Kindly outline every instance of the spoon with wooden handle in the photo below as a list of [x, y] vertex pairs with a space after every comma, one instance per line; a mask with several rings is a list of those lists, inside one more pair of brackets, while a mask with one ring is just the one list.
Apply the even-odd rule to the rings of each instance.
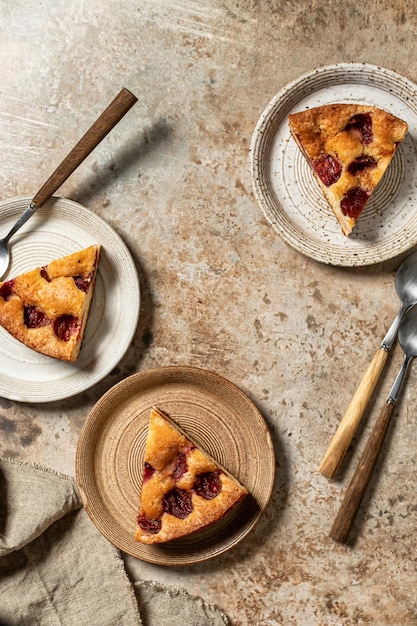
[[137, 101], [137, 97], [124, 87], [116, 97], [93, 124], [39, 190], [30, 203], [6, 236], [0, 240], [0, 279], [2, 279], [9, 265], [10, 260], [9, 245], [9, 240], [17, 231], [54, 193], [122, 118]]
[[388, 354], [394, 342], [401, 319], [410, 306], [417, 303], [417, 252], [414, 252], [402, 263], [397, 272], [396, 279], [396, 290], [401, 302], [401, 307], [382, 343], [369, 366], [338, 427], [319, 467], [319, 472], [329, 478], [333, 478], [343, 458], [360, 422], [387, 360]]
[[410, 363], [417, 355], [417, 306], [412, 306], [405, 314], [399, 326], [398, 333], [398, 340], [405, 354], [404, 361], [390, 392], [386, 403], [383, 407], [370, 435], [351, 481], [348, 487], [330, 533], [330, 538], [342, 543], [346, 542], [352, 525], [369, 481], [386, 433], [394, 407], [397, 403]]

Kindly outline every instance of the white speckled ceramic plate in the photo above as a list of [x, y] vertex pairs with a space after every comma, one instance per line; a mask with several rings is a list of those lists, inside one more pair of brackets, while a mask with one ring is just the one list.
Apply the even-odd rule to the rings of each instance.
[[[252, 530], [267, 506], [271, 496], [275, 474], [275, 456], [269, 430], [262, 416], [247, 396], [235, 385], [217, 374], [199, 368], [171, 366], [151, 370], [132, 375], [114, 386], [96, 403], [86, 420], [78, 442], [76, 460], [76, 476], [85, 508], [95, 525], [106, 538], [124, 552], [142, 560], [162, 565], [181, 565], [199, 562], [218, 556], [236, 545]], [[153, 546], [134, 542], [134, 536], [142, 478], [143, 464], [150, 410], [153, 405], [168, 413], [188, 434], [191, 438], [247, 487], [250, 495], [235, 509], [217, 523], [189, 537]]]
[[[47, 263], [52, 260], [97, 243], [102, 245], [94, 294], [83, 343], [78, 360], [73, 363], [67, 363], [39, 354], [20, 343], [0, 327], [0, 396], [15, 400], [29, 402], [47, 402], [70, 397], [89, 388], [106, 376], [122, 358], [134, 335], [138, 321], [140, 297], [139, 283], [134, 262], [126, 246], [118, 234], [98, 215], [75, 202], [66, 199], [52, 198], [18, 231], [11, 241], [11, 262], [6, 279]], [[30, 198], [17, 198], [0, 203], [0, 235], [4, 236], [30, 202]]]
[[[303, 254], [321, 262], [341, 266], [357, 266], [375, 264], [405, 252], [417, 243], [417, 163], [415, 142], [417, 135], [417, 86], [405, 78], [390, 70], [367, 64], [339, 64], [318, 69], [295, 80], [279, 92], [268, 105], [258, 121], [251, 143], [251, 169], [255, 195], [267, 219], [285, 241]], [[288, 123], [288, 114], [307, 108], [337, 102], [348, 102], [375, 105], [396, 115], [408, 123], [409, 131], [349, 238], [344, 236], [304, 157], [290, 134]]]

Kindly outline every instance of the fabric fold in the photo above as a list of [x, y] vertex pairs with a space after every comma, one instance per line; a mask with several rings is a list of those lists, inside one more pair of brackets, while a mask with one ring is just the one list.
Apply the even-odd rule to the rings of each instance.
[[33, 464], [27, 464], [8, 459], [0, 459], [0, 556], [9, 552], [19, 549], [43, 533], [49, 526], [72, 510], [81, 508], [82, 503], [74, 482], [67, 476]]
[[141, 615], [145, 626], [177, 626], [181, 624], [185, 626], [227, 626], [231, 624], [226, 615], [217, 607], [206, 602], [199, 597], [194, 597], [188, 594], [185, 590], [162, 585], [152, 581], [137, 581], [133, 583], [138, 603], [141, 608]]
[[120, 552], [100, 534], [91, 522], [82, 506], [75, 482], [68, 477], [38, 466], [5, 460], [0, 460], [0, 531], [1, 535], [0, 566], [0, 624], [10, 626], [78, 626], [83, 625], [118, 626], [137, 626], [142, 624], [134, 592], [125, 571]]

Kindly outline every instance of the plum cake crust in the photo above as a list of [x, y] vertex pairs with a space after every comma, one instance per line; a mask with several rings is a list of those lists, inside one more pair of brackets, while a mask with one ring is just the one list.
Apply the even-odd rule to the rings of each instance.
[[184, 431], [165, 414], [154, 406], [150, 412], [149, 426], [145, 450], [143, 479], [135, 537], [136, 541], [146, 544], [155, 544], [165, 542], [192, 534], [221, 519], [248, 494], [247, 489], [235, 478], [192, 441]]
[[291, 133], [313, 171], [323, 193], [340, 224], [344, 235], [349, 236], [364, 208], [387, 169], [399, 145], [405, 137], [408, 130], [407, 123], [387, 112], [376, 107], [357, 104], [331, 104], [308, 109], [288, 116]]

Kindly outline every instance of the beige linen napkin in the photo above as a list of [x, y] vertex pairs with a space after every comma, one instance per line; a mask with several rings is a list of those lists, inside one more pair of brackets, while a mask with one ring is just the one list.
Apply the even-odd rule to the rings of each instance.
[[8, 459], [0, 459], [0, 626], [168, 626], [180, 623], [186, 626], [224, 626], [229, 624], [227, 617], [218, 609], [197, 598], [190, 597], [185, 591], [168, 588], [150, 581], [137, 581], [132, 584], [127, 576], [119, 551], [100, 534], [85, 512], [75, 483], [71, 478], [36, 465], [22, 463]]

